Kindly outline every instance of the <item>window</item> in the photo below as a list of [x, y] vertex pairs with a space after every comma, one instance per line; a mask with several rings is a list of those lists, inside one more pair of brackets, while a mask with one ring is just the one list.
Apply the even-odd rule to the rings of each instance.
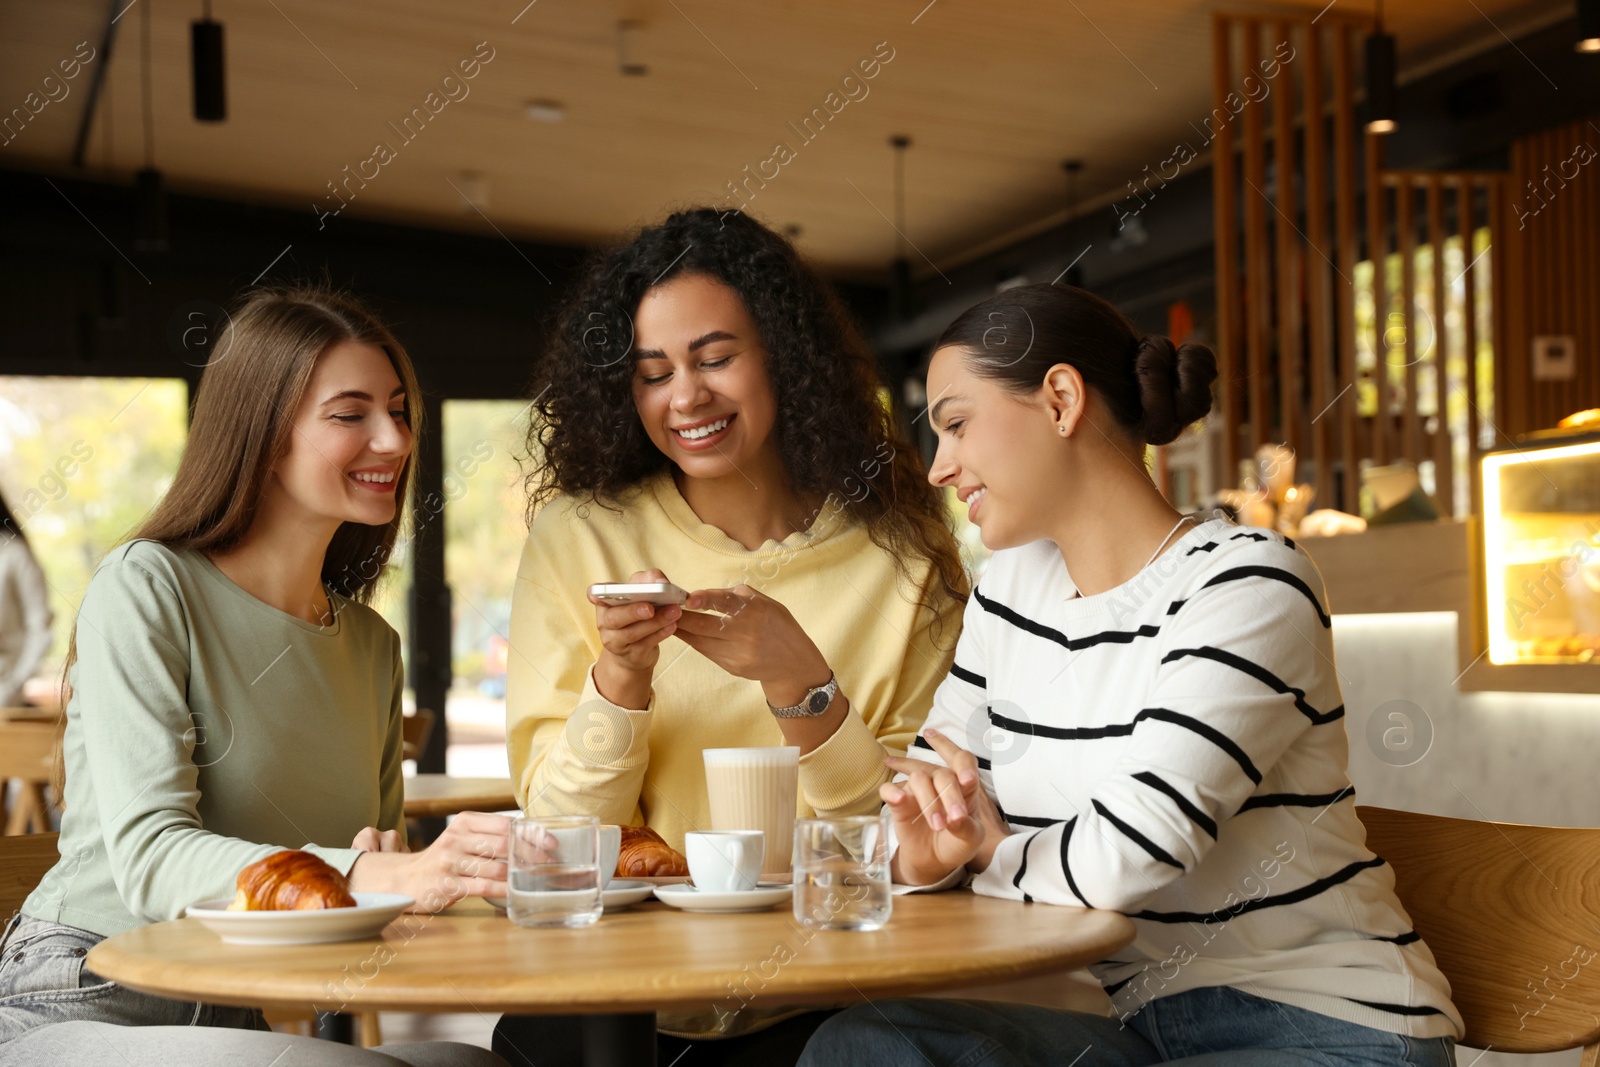
[[[96, 566], [109, 550], [127, 538], [170, 486], [187, 436], [188, 389], [181, 379], [0, 376], [0, 487], [49, 583], [51, 605], [56, 618], [52, 652], [39, 677], [58, 682], [77, 609]], [[36, 700], [47, 697], [47, 689], [30, 690]]]
[[504, 776], [509, 773], [505, 743], [505, 687], [512, 589], [527, 529], [524, 519], [526, 500], [518, 458], [525, 448], [530, 405], [525, 401], [446, 400], [443, 405], [443, 439], [446, 581], [451, 590], [453, 683], [445, 704], [451, 742], [447, 754], [448, 774], [467, 776]]

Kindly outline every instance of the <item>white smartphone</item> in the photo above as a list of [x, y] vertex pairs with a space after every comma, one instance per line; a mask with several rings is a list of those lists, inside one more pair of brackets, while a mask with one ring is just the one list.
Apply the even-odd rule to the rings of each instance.
[[589, 587], [589, 595], [607, 604], [649, 603], [659, 605], [673, 605], [685, 603], [689, 593], [674, 584], [665, 582], [644, 583], [596, 583]]

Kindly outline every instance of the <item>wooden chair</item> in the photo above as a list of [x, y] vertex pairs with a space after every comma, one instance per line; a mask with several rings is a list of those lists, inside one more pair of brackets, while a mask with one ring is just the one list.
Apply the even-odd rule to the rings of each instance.
[[21, 907], [26, 898], [58, 860], [58, 833], [39, 833], [12, 837], [0, 837], [0, 923], [7, 922]]
[[1367, 829], [1367, 846], [1394, 869], [1398, 896], [1450, 984], [1453, 1001], [1466, 1023], [1463, 1045], [1518, 1055], [1582, 1048], [1582, 1067], [1600, 1067], [1600, 873], [1600, 829], [1578, 829], [1464, 820], [1362, 806], [1356, 810]]
[[[33, 721], [0, 721], [0, 814], [5, 814], [5, 835], [49, 832], [51, 828], [47, 787], [52, 771], [56, 729], [54, 723]], [[20, 779], [21, 791], [15, 807], [7, 813], [5, 787], [10, 779]]]
[[435, 712], [430, 709], [423, 708], [403, 717], [403, 759], [416, 760], [426, 748], [436, 719]]

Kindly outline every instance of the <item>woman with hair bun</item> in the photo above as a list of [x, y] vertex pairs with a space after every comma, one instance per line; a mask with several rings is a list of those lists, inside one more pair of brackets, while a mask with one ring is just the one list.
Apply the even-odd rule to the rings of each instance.
[[1216, 360], [1205, 346], [1138, 334], [1116, 309], [1091, 293], [1059, 285], [1010, 289], [965, 311], [936, 342], [927, 381], [939, 446], [929, 479], [955, 488], [994, 557], [967, 606], [954, 664], [914, 745], [920, 758], [887, 760], [900, 776], [880, 789], [897, 831], [892, 876], [902, 886], [932, 890], [968, 881], [975, 892], [1015, 900], [1120, 911], [1135, 921], [1136, 941], [1091, 968], [1111, 998], [1116, 1017], [989, 1002], [902, 1000], [853, 1008], [824, 1022], [807, 1046], [802, 1065], [958, 1063], [985, 1049], [987, 1065], [1117, 1065], [1448, 1065], [1462, 1025], [1443, 976], [1395, 896], [1393, 872], [1367, 849], [1346, 772], [1347, 742], [1323, 585], [1311, 561], [1281, 534], [1178, 514], [1146, 473], [1146, 446], [1170, 442], [1209, 410]]

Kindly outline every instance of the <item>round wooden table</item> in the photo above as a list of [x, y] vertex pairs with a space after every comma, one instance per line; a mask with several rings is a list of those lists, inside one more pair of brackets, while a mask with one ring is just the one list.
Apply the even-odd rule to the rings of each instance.
[[510, 778], [457, 777], [441, 774], [419, 774], [404, 780], [404, 815], [409, 818], [443, 817], [466, 811], [494, 812], [518, 807]]
[[653, 1064], [656, 1010], [734, 1011], [745, 1005], [845, 1004], [1071, 969], [1105, 958], [1133, 940], [1133, 924], [1117, 913], [997, 900], [961, 891], [896, 897], [891, 921], [879, 932], [812, 932], [796, 922], [788, 905], [752, 914], [694, 914], [653, 903], [603, 916], [594, 926], [578, 930], [520, 928], [480, 900], [467, 901], [438, 916], [408, 915], [389, 925], [379, 939], [337, 944], [275, 947], [228, 945], [193, 919], [161, 922], [114, 935], [91, 950], [86, 964], [93, 972], [143, 992], [230, 1005], [319, 1008], [325, 1010], [605, 1015], [586, 1024], [586, 1063]]

